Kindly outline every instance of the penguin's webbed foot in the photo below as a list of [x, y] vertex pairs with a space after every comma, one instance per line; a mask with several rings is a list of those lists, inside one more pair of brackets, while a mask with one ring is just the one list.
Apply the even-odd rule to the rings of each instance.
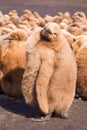
[[45, 115], [47, 116], [35, 118], [31, 118], [31, 121], [40, 122], [49, 121], [51, 117], [52, 113], [48, 113], [48, 114]]
[[70, 118], [69, 117], [67, 112], [63, 113], [61, 115], [62, 118], [66, 119]]

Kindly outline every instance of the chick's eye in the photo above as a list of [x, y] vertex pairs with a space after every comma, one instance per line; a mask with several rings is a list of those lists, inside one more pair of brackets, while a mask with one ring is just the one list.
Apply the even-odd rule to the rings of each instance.
[[54, 35], [57, 35], [57, 33], [54, 33]]
[[44, 27], [44, 30], [46, 30], [46, 27]]

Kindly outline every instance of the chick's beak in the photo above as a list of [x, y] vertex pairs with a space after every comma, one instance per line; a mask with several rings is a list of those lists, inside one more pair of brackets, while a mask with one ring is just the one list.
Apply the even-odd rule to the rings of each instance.
[[5, 40], [10, 40], [10, 38], [8, 37], [6, 38], [3, 39]]
[[53, 34], [49, 28], [46, 28], [46, 30], [48, 33]]
[[4, 40], [16, 40], [15, 36], [14, 38], [6, 37], [8, 38], [4, 38]]

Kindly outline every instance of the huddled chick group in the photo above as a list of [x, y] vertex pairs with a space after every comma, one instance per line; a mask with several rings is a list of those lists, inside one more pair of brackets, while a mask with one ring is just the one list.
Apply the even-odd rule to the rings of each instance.
[[[4, 93], [10, 96], [18, 97], [22, 96], [22, 90], [21, 88], [23, 75], [25, 70], [26, 62], [26, 57], [25, 53], [27, 48], [26, 49], [26, 45], [29, 41], [31, 37], [31, 41], [32, 39], [33, 35], [37, 30], [41, 30], [46, 24], [50, 22], [54, 22], [58, 24], [60, 26], [61, 32], [67, 40], [69, 44], [72, 49], [76, 59], [77, 65], [77, 74], [76, 91], [80, 96], [83, 99], [87, 100], [87, 57], [86, 59], [87, 51], [87, 20], [86, 15], [82, 12], [75, 12], [72, 17], [69, 12], [64, 12], [66, 13], [59, 12], [54, 16], [53, 16], [46, 14], [43, 18], [40, 14], [36, 12], [31, 12], [30, 10], [26, 9], [21, 16], [19, 16], [17, 11], [15, 10], [10, 11], [8, 14], [3, 14], [0, 10], [0, 93]], [[30, 50], [31, 52], [31, 48], [35, 45], [30, 45]], [[36, 36], [37, 41], [40, 39]]]

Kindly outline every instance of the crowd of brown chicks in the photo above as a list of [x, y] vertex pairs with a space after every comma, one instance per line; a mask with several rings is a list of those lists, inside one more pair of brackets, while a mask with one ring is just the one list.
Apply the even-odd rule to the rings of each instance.
[[25, 53], [25, 46], [28, 41], [29, 36], [36, 30], [37, 30], [44, 27], [46, 23], [50, 22], [54, 22], [58, 24], [60, 26], [62, 34], [64, 35], [71, 47], [75, 56], [77, 64], [77, 78], [76, 89], [76, 93], [78, 93], [82, 99], [87, 100], [87, 57], [86, 59], [87, 53], [87, 19], [85, 14], [83, 13], [85, 12], [76, 12], [71, 16], [69, 12], [64, 12], [66, 13], [59, 12], [54, 16], [49, 15], [47, 14], [43, 17], [41, 17], [39, 13], [35, 12], [31, 12], [30, 10], [26, 9], [21, 16], [19, 16], [17, 11], [15, 10], [10, 11], [8, 14], [2, 14], [4, 13], [0, 12], [0, 93], [3, 93], [10, 96], [18, 97], [22, 96], [21, 86], [23, 74], [25, 69], [26, 60]]

